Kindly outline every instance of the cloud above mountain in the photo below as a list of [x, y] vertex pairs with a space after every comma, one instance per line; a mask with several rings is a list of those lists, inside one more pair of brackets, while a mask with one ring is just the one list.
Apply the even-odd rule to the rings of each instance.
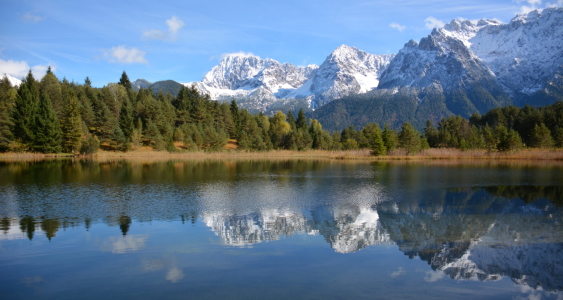
[[168, 27], [168, 31], [164, 31], [156, 29], [147, 30], [143, 32], [143, 40], [175, 40], [178, 32], [181, 28], [185, 26], [185, 24], [182, 20], [175, 16], [173, 16], [169, 19], [165, 21]]

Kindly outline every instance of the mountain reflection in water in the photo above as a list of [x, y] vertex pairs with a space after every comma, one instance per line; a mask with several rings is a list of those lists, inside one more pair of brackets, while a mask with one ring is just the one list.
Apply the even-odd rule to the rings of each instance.
[[[35, 184], [18, 182], [19, 175], [12, 177], [13, 182], [3, 183], [0, 199], [0, 239], [15, 238], [17, 230], [31, 241], [40, 230], [52, 241], [62, 229], [84, 227], [87, 231], [93, 222], [118, 227], [123, 236], [127, 236], [131, 224], [160, 220], [179, 220], [194, 224], [200, 220], [218, 236], [225, 245], [245, 246], [295, 235], [321, 235], [337, 253], [352, 253], [373, 245], [382, 244], [394, 245], [410, 258], [418, 258], [428, 263], [432, 270], [442, 272], [453, 279], [488, 281], [509, 277], [517, 284], [547, 291], [561, 291], [563, 287], [563, 229], [562, 186], [488, 186], [440, 189], [423, 188], [416, 192], [416, 197], [403, 197], [410, 194], [394, 193], [381, 172], [377, 181], [372, 181], [373, 174], [358, 174], [342, 166], [328, 174], [320, 173], [327, 165], [310, 163], [305, 167], [289, 162], [260, 165], [258, 170], [241, 170], [239, 165], [205, 163], [201, 165], [172, 165], [173, 178], [157, 169], [152, 172], [142, 172], [143, 178], [134, 178], [133, 172], [116, 169], [123, 177], [115, 179], [114, 166], [97, 165], [99, 172], [85, 188], [84, 183], [65, 176], [67, 180], [48, 182], [50, 178]], [[109, 173], [116, 182], [127, 182], [125, 186], [99, 181]], [[138, 243], [107, 251], [134, 251]], [[214, 170], [214, 175], [203, 175], [210, 169]], [[321, 181], [325, 182], [322, 188], [316, 184]], [[160, 175], [172, 180], [164, 182]], [[141, 169], [156, 167], [148, 164]], [[366, 179], [357, 182], [358, 176]]]

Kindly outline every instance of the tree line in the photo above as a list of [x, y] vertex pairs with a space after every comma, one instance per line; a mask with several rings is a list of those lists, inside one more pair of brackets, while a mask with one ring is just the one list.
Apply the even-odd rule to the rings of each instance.
[[490, 151], [510, 151], [525, 147], [563, 147], [563, 102], [537, 108], [526, 106], [522, 108], [511, 106], [493, 109], [482, 115], [474, 114], [468, 119], [457, 116], [442, 118], [436, 126], [429, 120], [421, 133], [408, 122], [403, 123], [400, 130], [395, 130], [386, 124], [382, 128], [376, 123], [367, 123], [360, 131], [351, 126], [338, 131], [328, 132], [316, 119], [308, 119], [302, 109], [295, 115], [291, 110], [286, 113], [278, 111], [271, 116], [261, 114], [251, 114], [248, 110], [240, 108], [234, 100], [229, 103], [219, 103], [200, 93], [195, 86], [187, 87], [183, 86], [177, 95], [159, 92], [155, 95], [151, 89], [133, 90], [127, 74], [123, 72], [119, 82], [95, 89], [88, 78], [81, 84], [58, 79], [49, 67], [41, 81], [35, 79], [30, 71], [19, 87], [12, 87], [7, 77], [0, 80], [0, 152], [76, 153], [91, 154], [99, 150], [128, 151], [143, 148], [152, 148], [159, 151], [219, 151], [228, 148], [250, 151], [266, 151], [275, 149], [305, 150], [310, 149], [333, 150], [370, 149], [373, 155], [387, 155], [396, 148], [403, 148], [410, 154], [429, 148], [486, 149]]

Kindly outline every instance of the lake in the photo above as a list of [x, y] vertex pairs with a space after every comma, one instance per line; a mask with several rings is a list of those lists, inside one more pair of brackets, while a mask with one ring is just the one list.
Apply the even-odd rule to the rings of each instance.
[[353, 162], [300, 160], [244, 161], [202, 160], [198, 161], [107, 161], [62, 159], [33, 162], [0, 162], [0, 299], [164, 299], [179, 298], [202, 299], [476, 299], [563, 299], [563, 166], [555, 163], [481, 163]]

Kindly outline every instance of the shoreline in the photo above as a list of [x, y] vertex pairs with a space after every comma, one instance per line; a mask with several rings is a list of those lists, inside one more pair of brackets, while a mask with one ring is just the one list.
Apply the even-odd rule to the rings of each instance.
[[431, 148], [409, 156], [404, 150], [398, 149], [385, 156], [372, 156], [369, 149], [355, 150], [341, 150], [337, 151], [319, 150], [296, 151], [286, 150], [274, 150], [262, 152], [231, 151], [213, 152], [198, 151], [194, 152], [139, 151], [120, 152], [112, 151], [100, 151], [93, 155], [75, 155], [66, 153], [56, 154], [28, 153], [0, 153], [0, 161], [6, 162], [47, 160], [54, 159], [67, 159], [114, 160], [118, 159], [131, 160], [199, 160], [203, 159], [252, 160], [291, 160], [295, 159], [361, 161], [368, 161], [372, 162], [381, 161], [464, 161], [540, 161], [563, 162], [563, 149], [526, 149], [515, 152], [495, 152], [489, 153], [485, 150], [472, 150], [462, 151], [458, 149], [446, 148]]

